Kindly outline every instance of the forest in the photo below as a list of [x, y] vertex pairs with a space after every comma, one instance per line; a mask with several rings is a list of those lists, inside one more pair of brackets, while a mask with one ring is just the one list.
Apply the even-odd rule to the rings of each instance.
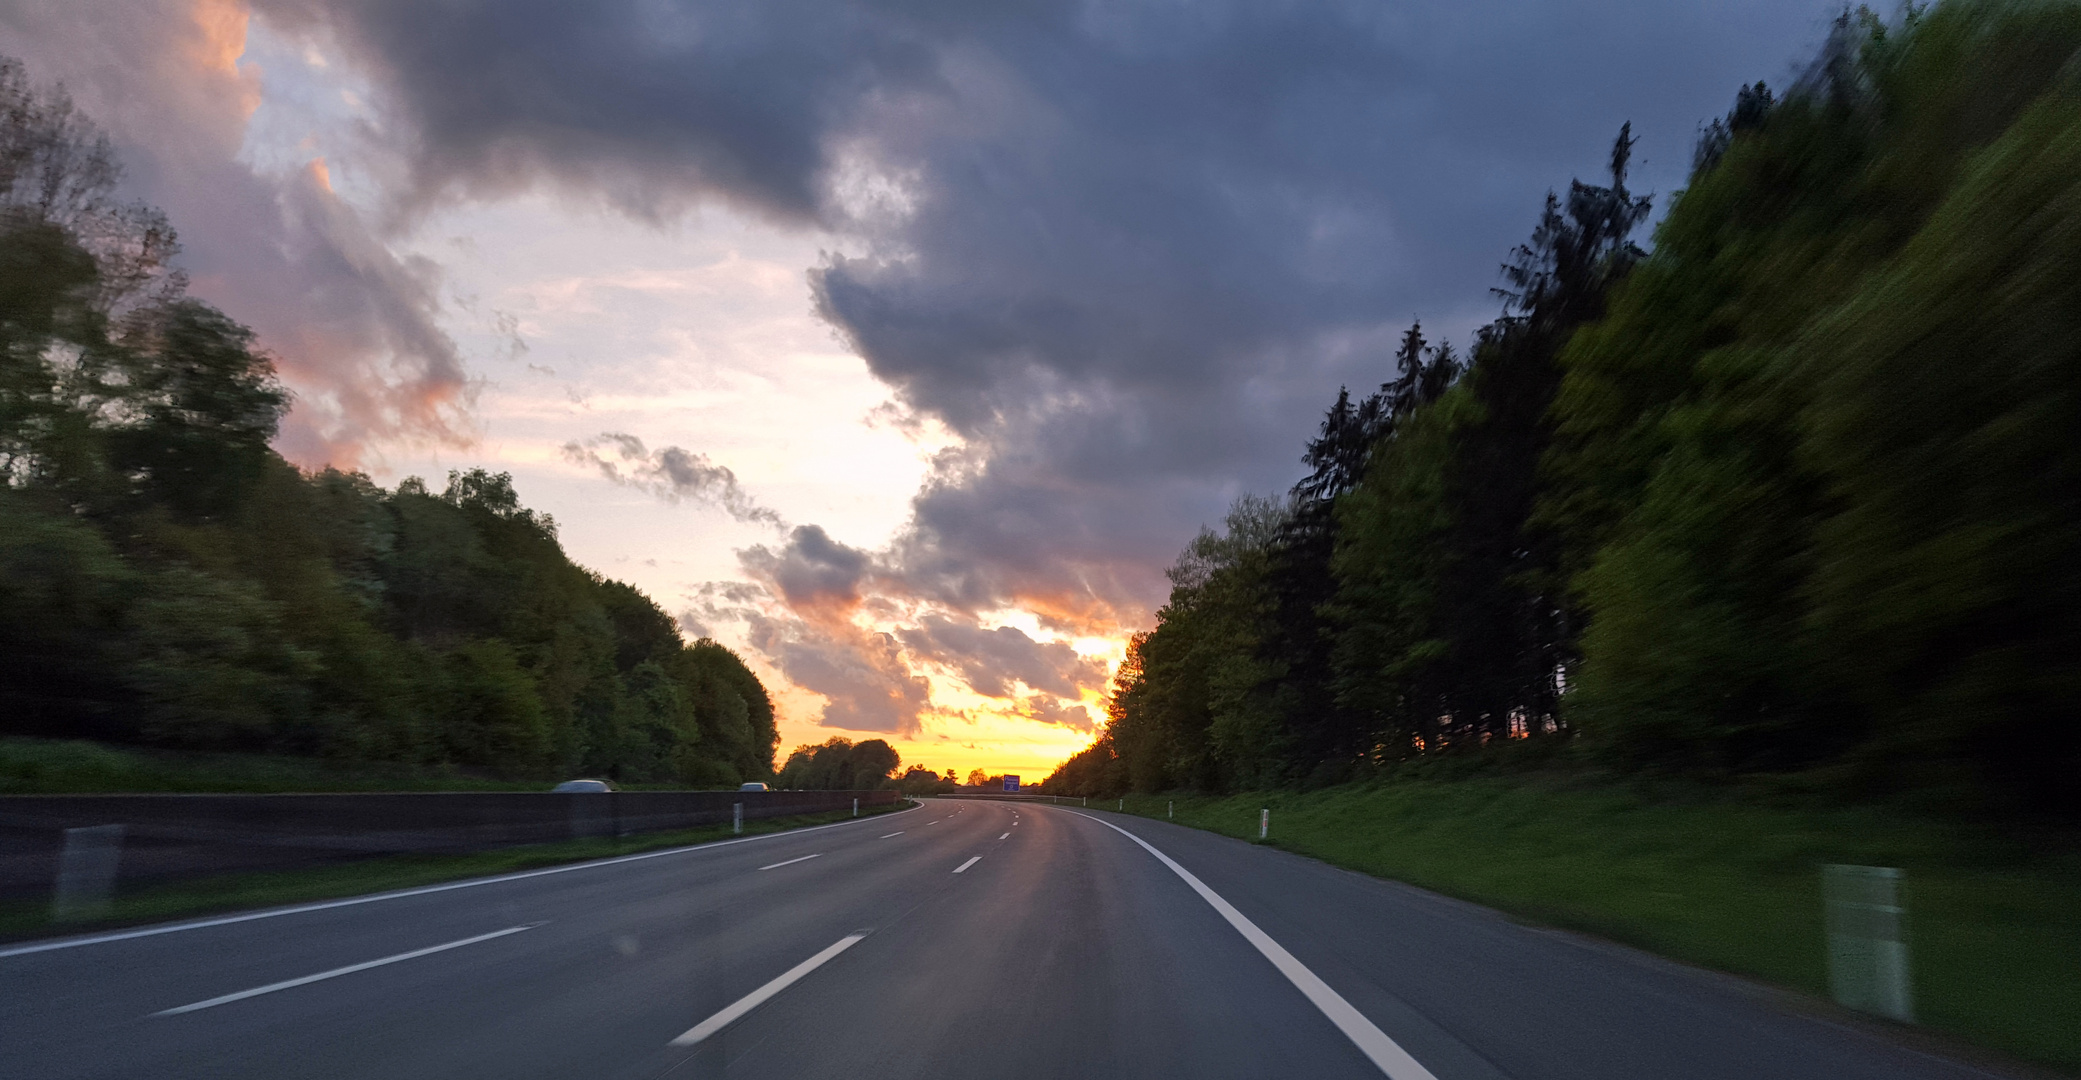
[[1499, 315], [1458, 351], [1411, 326], [1375, 392], [1339, 395], [1304, 452], [1308, 476], [1283, 495], [1246, 497], [1183, 549], [1154, 628], [1135, 637], [1112, 685], [1103, 734], [1044, 783], [1058, 794], [1233, 790], [1329, 784], [1457, 755], [1516, 753], [1638, 774], [1716, 778], [1799, 773], [1829, 792], [1993, 813], [2081, 811], [2081, 254], [2081, 6], [1956, 0], [1882, 19], [1866, 8], [1844, 13], [1805, 72], [1780, 91], [1756, 82], [1700, 131], [1689, 181], [1660, 208], [1627, 187], [1631, 132], [1619, 131], [1607, 175], [1549, 196], [1529, 239], [1502, 264]]
[[640, 591], [572, 564], [558, 543], [556, 522], [521, 505], [506, 473], [453, 471], [439, 490], [414, 477], [387, 491], [360, 473], [298, 470], [269, 447], [291, 399], [249, 330], [185, 292], [175, 231], [157, 210], [118, 198], [119, 171], [107, 141], [61, 94], [33, 89], [18, 62], [0, 61], [0, 733], [195, 750], [255, 751], [456, 769], [510, 779], [604, 776], [624, 781], [719, 787], [770, 776], [777, 739], [773, 706], [759, 680], [731, 650], [705, 639], [686, 645], [674, 619]]

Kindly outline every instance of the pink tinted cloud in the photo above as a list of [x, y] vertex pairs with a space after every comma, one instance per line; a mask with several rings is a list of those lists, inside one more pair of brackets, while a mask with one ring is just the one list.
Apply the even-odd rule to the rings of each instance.
[[243, 62], [250, 10], [237, 0], [129, 0], [91, 4], [30, 0], [0, 9], [0, 51], [23, 58], [33, 80], [63, 83], [85, 111], [111, 133], [135, 194], [164, 209], [181, 236], [192, 293], [254, 328], [297, 398], [277, 445], [298, 464], [358, 466], [373, 445], [397, 443], [467, 443], [470, 382], [454, 342], [440, 328], [439, 270], [424, 261], [402, 256], [333, 190], [322, 159], [278, 174], [259, 170], [241, 158], [250, 120], [266, 91], [267, 73]]

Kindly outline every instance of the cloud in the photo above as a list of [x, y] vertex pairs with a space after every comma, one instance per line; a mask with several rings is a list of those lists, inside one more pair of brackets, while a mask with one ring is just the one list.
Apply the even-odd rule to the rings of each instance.
[[[652, 452], [635, 435], [606, 433], [583, 442], [570, 442], [561, 447], [565, 457], [575, 463], [592, 466], [611, 482], [643, 490], [671, 502], [690, 500], [717, 505], [739, 521], [786, 527], [778, 512], [763, 506], [744, 493], [732, 469], [712, 463], [706, 455], [670, 445]], [[615, 450], [613, 459], [599, 451], [608, 446]]]
[[819, 525], [796, 526], [777, 551], [758, 544], [739, 553], [740, 564], [752, 579], [762, 582], [792, 609], [831, 622], [847, 621], [861, 604], [863, 586], [873, 569], [871, 553], [832, 540]]
[[248, 34], [247, 10], [234, 0], [135, 0], [82, 4], [34, 1], [0, 7], [0, 51], [23, 58], [37, 81], [62, 81], [88, 114], [110, 131], [136, 192], [165, 210], [181, 235], [193, 293], [254, 327], [297, 397], [278, 444], [303, 464], [357, 465], [374, 442], [464, 444], [472, 435], [467, 415], [471, 386], [454, 343], [440, 327], [439, 271], [427, 261], [402, 257], [334, 192], [322, 158], [283, 170], [258, 169], [242, 158], [248, 123], [259, 101], [264, 78], [256, 68], [237, 64]]
[[957, 672], [975, 693], [994, 698], [1013, 698], [1013, 683], [1060, 697], [1076, 698], [1083, 687], [1101, 685], [1106, 677], [1105, 663], [1080, 657], [1066, 642], [1042, 643], [1011, 625], [986, 630], [976, 624], [935, 614], [922, 617], [917, 626], [897, 631], [896, 636], [915, 658], [935, 661]]
[[817, 722], [826, 727], [905, 734], [915, 733], [931, 700], [929, 681], [914, 672], [895, 636], [861, 626], [855, 619], [863, 610], [863, 589], [875, 571], [870, 553], [835, 541], [816, 525], [794, 527], [777, 549], [758, 544], [739, 553], [739, 562], [754, 585], [716, 590], [735, 603], [706, 605], [707, 615], [744, 622], [749, 644], [773, 663], [790, 681], [827, 699]]
[[[1019, 714], [1048, 722], [1088, 728], [1088, 714], [1055, 702], [1053, 698], [1077, 699], [1085, 688], [1103, 685], [1107, 668], [1102, 661], [1081, 656], [1065, 642], [1040, 642], [1014, 626], [986, 629], [971, 619], [928, 608], [929, 601], [909, 592], [901, 573], [870, 552], [835, 541], [817, 526], [797, 526], [778, 547], [758, 545], [740, 552], [740, 562], [753, 585], [711, 586], [681, 623], [706, 628], [719, 621], [741, 621], [749, 627], [749, 644], [773, 662], [790, 680], [827, 698], [820, 724], [851, 729], [913, 733], [931, 702], [929, 685], [917, 672], [933, 666], [959, 676], [975, 693], [1016, 703]], [[889, 632], [863, 627], [862, 618], [900, 623]]]
[[1028, 720], [1066, 727], [1076, 730], [1088, 732], [1094, 731], [1096, 727], [1088, 709], [1082, 705], [1064, 705], [1045, 696], [1036, 695], [1023, 699], [1017, 714]]
[[1621, 120], [1637, 122], [1648, 185], [1679, 183], [1698, 121], [1723, 109], [1736, 84], [1777, 73], [1818, 30], [1826, 4], [1797, 0], [1728, 10], [1607, 5], [1564, 10], [1530, 2], [1276, 5], [815, 3], [804, 0], [445, 3], [258, 0], [266, 18], [337, 43], [369, 73], [411, 166], [399, 205], [496, 196], [543, 184], [655, 219], [714, 198], [850, 238], [811, 276], [816, 307], [914, 412], [939, 419], [967, 443], [969, 458], [918, 496], [914, 531], [890, 550], [886, 569], [965, 611], [1047, 594], [1095, 617], [1144, 618], [1164, 587], [1157, 567], [1240, 490], [1280, 488], [1295, 476], [1298, 442], [1339, 385], [1385, 379], [1393, 331], [1418, 314], [1460, 333], [1483, 318], [1497, 262], [1529, 229], [1544, 190], [1595, 170]]
[[931, 705], [929, 681], [911, 671], [894, 636], [844, 623], [751, 614], [747, 620], [751, 646], [770, 659], [791, 682], [827, 698], [818, 723], [828, 727], [909, 735], [919, 731], [921, 714]]
[[419, 208], [450, 199], [502, 198], [543, 183], [609, 203], [640, 218], [662, 219], [711, 196], [787, 220], [806, 221], [819, 215], [836, 162], [833, 133], [868, 104], [931, 89], [936, 61], [923, 23], [892, 6], [792, 0], [749, 0], [696, 4], [623, 0], [592, 5], [549, 0], [474, 0], [430, 5], [411, 0], [345, 4], [322, 0], [256, 0], [255, 10], [283, 29], [331, 38], [350, 51], [381, 85], [406, 138], [407, 182], [395, 193], [405, 206]]

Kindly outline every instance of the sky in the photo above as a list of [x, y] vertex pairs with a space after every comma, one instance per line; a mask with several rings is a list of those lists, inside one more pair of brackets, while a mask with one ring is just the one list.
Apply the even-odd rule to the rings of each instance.
[[833, 736], [890, 739], [908, 764], [1039, 776], [1091, 741], [1127, 635], [1152, 625], [1175, 554], [1241, 494], [1279, 492], [1299, 478], [1301, 447], [1341, 385], [1370, 390], [1410, 321], [1458, 343], [1496, 314], [1497, 265], [1529, 232], [1546, 191], [1600, 175], [1622, 122], [1638, 137], [1632, 185], [1665, 205], [1681, 188], [1698, 128], [1759, 78], [1780, 87], [1823, 37], [1832, 6], [1812, 0], [1705, 2], [1009, 0], [984, 4], [921, 0], [0, 0], [0, 50], [67, 91], [112, 137], [134, 195], [164, 208], [180, 231], [192, 292], [255, 328], [296, 398], [276, 446], [300, 466], [362, 469], [383, 483], [477, 467], [511, 472], [524, 502], [553, 516], [573, 560], [647, 591], [682, 627], [737, 648], [776, 695], [785, 751]]

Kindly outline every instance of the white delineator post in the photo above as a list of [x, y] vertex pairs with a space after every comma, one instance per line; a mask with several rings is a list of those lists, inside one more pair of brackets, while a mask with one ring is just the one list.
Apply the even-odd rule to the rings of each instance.
[[857, 797], [852, 800], [852, 817], [858, 817], [859, 813], [859, 800]]
[[124, 831], [122, 824], [65, 829], [54, 887], [51, 913], [54, 920], [67, 921], [93, 917], [105, 913], [109, 908], [117, 871]]
[[1899, 892], [1903, 874], [1898, 868], [1828, 865], [1824, 871], [1829, 979], [1832, 996], [1841, 1005], [1904, 1023], [1913, 1023], [1912, 988], [1906, 939], [1906, 914]]
[[1174, 819], [1174, 801], [1167, 801], [1167, 819]]
[[741, 834], [743, 830], [743, 805], [741, 802], [733, 804], [733, 833]]
[[1269, 808], [1261, 809], [1260, 822], [1259, 839], [1262, 840], [1268, 838], [1269, 821]]
[[1118, 802], [1118, 809], [1120, 812], [1124, 812], [1124, 797], [1121, 797]]

